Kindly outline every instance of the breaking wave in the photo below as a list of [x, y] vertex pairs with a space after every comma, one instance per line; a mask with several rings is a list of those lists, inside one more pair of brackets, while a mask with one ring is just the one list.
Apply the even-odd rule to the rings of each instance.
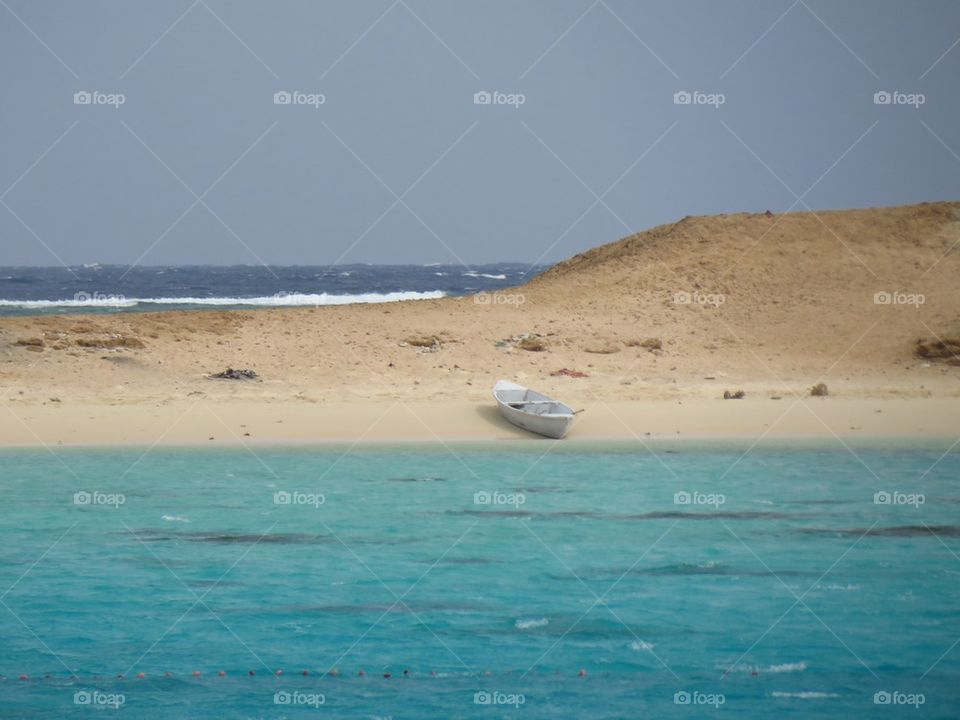
[[545, 618], [539, 618], [535, 619], [524, 619], [526, 620], [519, 619], [515, 621], [514, 625], [517, 629], [524, 630], [543, 627], [549, 624], [549, 620]]

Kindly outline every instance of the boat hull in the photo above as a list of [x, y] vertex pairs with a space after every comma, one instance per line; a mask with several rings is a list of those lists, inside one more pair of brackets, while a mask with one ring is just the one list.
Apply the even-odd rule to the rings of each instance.
[[501, 414], [508, 422], [520, 428], [549, 438], [560, 439], [565, 436], [574, 418], [574, 414], [571, 408], [544, 395], [507, 381], [499, 381], [494, 388], [494, 396]]
[[523, 429], [550, 438], [561, 439], [566, 435], [573, 418], [562, 417], [535, 416], [515, 409], [503, 404], [498, 403], [501, 415], [512, 424]]

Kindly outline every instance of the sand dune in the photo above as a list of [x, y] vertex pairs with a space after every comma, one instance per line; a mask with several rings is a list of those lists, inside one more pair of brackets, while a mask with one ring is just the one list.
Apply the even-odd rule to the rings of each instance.
[[[806, 397], [813, 383], [826, 383], [830, 399], [955, 398], [960, 408], [960, 371], [948, 350], [943, 357], [917, 356], [917, 339], [934, 342], [960, 338], [960, 202], [943, 202], [879, 209], [690, 217], [596, 248], [558, 264], [528, 284], [493, 295], [387, 304], [241, 311], [138, 313], [0, 319], [0, 398], [9, 408], [128, 405], [167, 406], [188, 403], [286, 403], [303, 404], [461, 401], [486, 404], [493, 381], [503, 376], [557, 394], [575, 404], [721, 399], [724, 390], [744, 389], [748, 401]], [[213, 381], [206, 376], [228, 367], [256, 369], [260, 381]]]
[[[674, 343], [673, 352], [702, 366], [714, 354], [729, 362], [732, 355], [756, 371], [768, 365], [770, 376], [825, 374], [838, 379], [895, 376], [912, 363], [915, 340], [921, 337], [955, 336], [960, 328], [960, 288], [957, 284], [960, 236], [960, 203], [938, 203], [891, 208], [769, 216], [742, 214], [685, 219], [589, 251], [551, 269], [530, 285], [532, 298], [551, 297], [572, 311], [584, 304], [576, 297], [562, 298], [571, 286], [586, 294], [586, 304], [613, 301], [611, 309], [641, 325], [653, 322]], [[627, 297], [618, 301], [610, 291], [594, 297], [595, 287], [622, 288]], [[904, 376], [904, 389], [918, 387]], [[886, 382], [874, 379], [878, 391]]]

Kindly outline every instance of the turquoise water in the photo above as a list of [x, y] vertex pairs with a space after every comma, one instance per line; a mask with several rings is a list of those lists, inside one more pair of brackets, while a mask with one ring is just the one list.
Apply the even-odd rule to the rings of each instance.
[[[103, 717], [115, 712], [138, 718], [279, 718], [283, 717], [462, 718], [484, 717], [691, 718], [726, 713], [741, 717], [956, 717], [960, 682], [960, 453], [949, 442], [918, 446], [764, 446], [668, 444], [600, 446], [542, 443], [518, 446], [213, 450], [160, 449], [13, 451], [0, 453], [4, 505], [0, 529], [0, 717]], [[896, 493], [888, 504], [874, 502], [877, 492]]]

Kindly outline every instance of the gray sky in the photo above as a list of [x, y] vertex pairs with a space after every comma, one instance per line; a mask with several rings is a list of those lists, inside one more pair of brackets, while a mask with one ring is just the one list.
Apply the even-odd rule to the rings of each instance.
[[[759, 0], [746, 2], [599, 0], [354, 0], [253, 2], [249, 0], [1, 0], [0, 13], [0, 265], [106, 263], [179, 264], [282, 264], [552, 261], [683, 215], [898, 204], [960, 197], [960, 4], [952, 0]], [[274, 104], [277, 91], [323, 94], [324, 104]], [[474, 104], [479, 90], [524, 96], [523, 104]], [[74, 104], [77, 91], [124, 94], [119, 108], [103, 94], [90, 104]], [[689, 104], [674, 103], [680, 91], [704, 93]], [[889, 104], [875, 104], [877, 91], [900, 92]]]

